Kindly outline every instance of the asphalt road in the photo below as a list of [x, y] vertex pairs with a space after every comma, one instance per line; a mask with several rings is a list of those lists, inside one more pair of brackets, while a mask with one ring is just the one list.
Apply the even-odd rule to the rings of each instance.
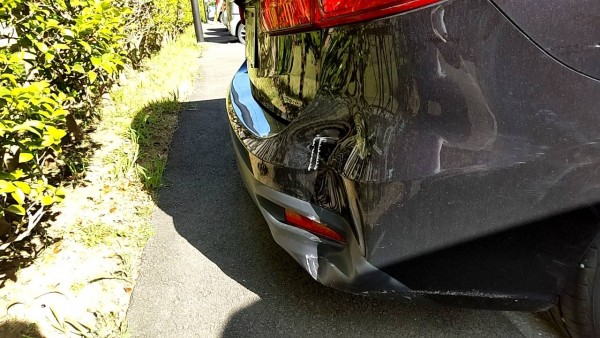
[[246, 192], [238, 173], [228, 132], [228, 124], [224, 108], [226, 89], [233, 74], [243, 61], [243, 46], [233, 42], [219, 26], [205, 26], [207, 41], [203, 57], [203, 75], [181, 113], [178, 129], [174, 138], [165, 176], [167, 186], [160, 191], [157, 203], [159, 207], [153, 218], [157, 233], [145, 249], [140, 277], [134, 290], [128, 316], [130, 331], [134, 337], [286, 336], [457, 336], [539, 337], [557, 335], [546, 323], [534, 314], [453, 309], [428, 304], [383, 300], [350, 295], [326, 288], [315, 282], [272, 240], [266, 224]]

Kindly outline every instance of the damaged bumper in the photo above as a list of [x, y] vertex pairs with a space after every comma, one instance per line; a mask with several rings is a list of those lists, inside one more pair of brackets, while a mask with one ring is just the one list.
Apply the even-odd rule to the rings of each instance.
[[[236, 151], [239, 168], [246, 186], [266, 221], [274, 240], [285, 250], [316, 280], [323, 284], [334, 288], [353, 293], [368, 294], [410, 295], [414, 292], [388, 275], [369, 264], [360, 252], [357, 242], [350, 227], [344, 219], [329, 211], [296, 198], [289, 196], [270, 188], [256, 180], [242, 158], [244, 155]], [[319, 237], [305, 230], [284, 223], [284, 209], [293, 209], [314, 219], [333, 224], [344, 233], [347, 243], [342, 244]], [[233, 142], [239, 142], [234, 135]], [[235, 150], [240, 149], [239, 143]]]

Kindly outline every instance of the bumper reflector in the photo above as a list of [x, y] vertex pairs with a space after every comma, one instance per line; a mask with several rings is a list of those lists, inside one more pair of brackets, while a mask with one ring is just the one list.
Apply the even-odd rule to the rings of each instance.
[[286, 223], [310, 232], [316, 235], [338, 242], [345, 244], [346, 241], [340, 234], [323, 224], [315, 221], [305, 216], [299, 214], [289, 209], [285, 209], [285, 219]]

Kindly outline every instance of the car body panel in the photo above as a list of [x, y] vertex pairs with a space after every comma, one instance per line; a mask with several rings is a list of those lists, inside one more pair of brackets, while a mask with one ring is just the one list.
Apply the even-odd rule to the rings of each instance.
[[592, 0], [566, 1], [539, 1], [507, 0], [493, 0], [497, 5], [521, 29], [530, 37], [550, 54], [574, 69], [600, 80], [600, 19], [600, 1]]
[[[600, 135], [599, 82], [560, 63], [534, 43], [488, 0], [456, 0], [383, 19], [319, 31], [274, 36], [262, 32], [256, 16], [246, 17], [248, 34], [257, 45], [248, 42], [249, 65], [237, 74], [227, 104], [234, 137], [241, 143], [237, 150], [255, 180], [269, 188], [337, 214], [349, 223], [357, 249], [367, 262], [417, 293], [484, 306], [489, 299], [502, 308], [539, 309], [550, 306], [598, 231], [598, 217], [594, 210], [600, 199]], [[573, 224], [562, 218], [568, 212]]]

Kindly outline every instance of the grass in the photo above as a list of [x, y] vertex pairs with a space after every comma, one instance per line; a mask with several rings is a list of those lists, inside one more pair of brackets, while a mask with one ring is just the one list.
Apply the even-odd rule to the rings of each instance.
[[197, 75], [189, 71], [197, 61], [197, 44], [191, 30], [174, 43], [161, 51], [161, 53], [144, 64], [142, 72], [126, 72], [127, 85], [120, 87], [111, 94], [112, 100], [110, 108], [102, 110], [102, 130], [117, 134], [123, 138], [124, 145], [105, 158], [106, 164], [112, 164], [112, 175], [119, 178], [135, 175], [143, 184], [146, 190], [152, 193], [162, 185], [162, 175], [165, 168], [169, 145], [177, 120], [177, 113], [180, 108], [180, 93], [189, 91], [193, 78]]
[[136, 169], [137, 174], [148, 191], [154, 191], [163, 185], [162, 175], [166, 166], [166, 155], [164, 149], [168, 147], [168, 143], [171, 137], [170, 132], [165, 134], [165, 130], [169, 130], [176, 118], [171, 112], [178, 112], [181, 107], [178, 94], [172, 92], [172, 95], [150, 103], [143, 108], [132, 121], [130, 129], [130, 140], [139, 145], [142, 150], [141, 156], [139, 156]]
[[[176, 127], [181, 98], [191, 90], [193, 82], [199, 73], [200, 50], [191, 28], [175, 41], [165, 46], [161, 52], [145, 62], [140, 70], [125, 70], [119, 83], [105, 99], [93, 132], [84, 142], [90, 145], [85, 156], [69, 164], [73, 183], [67, 192], [67, 196], [57, 211], [59, 215], [48, 229], [48, 234], [56, 240], [43, 253], [42, 257], [30, 266], [18, 272], [18, 277], [4, 288], [5, 294], [0, 299], [0, 305], [19, 303], [27, 304], [27, 299], [35, 300], [49, 293], [59, 293], [71, 302], [54, 306], [44, 321], [36, 322], [37, 327], [44, 336], [128, 337], [125, 315], [129, 302], [129, 298], [137, 276], [142, 250], [153, 234], [151, 217], [156, 207], [155, 201], [157, 190], [164, 184], [163, 176], [167, 161], [171, 138]], [[0, 324], [15, 320], [33, 318], [33, 314], [21, 314], [21, 317], [0, 317]]]
[[[86, 222], [85, 226], [81, 224], [73, 228], [77, 230], [71, 233], [71, 237], [88, 248], [92, 248], [102, 244], [103, 245], [110, 247], [114, 246], [116, 241], [124, 238], [128, 240], [130, 245], [136, 247], [143, 248], [148, 239], [153, 235], [153, 228], [145, 226], [135, 228], [130, 225], [116, 224], [118, 225], [99, 222]], [[142, 217], [147, 216], [148, 215], [142, 215]], [[131, 233], [134, 229], [135, 233]]]

